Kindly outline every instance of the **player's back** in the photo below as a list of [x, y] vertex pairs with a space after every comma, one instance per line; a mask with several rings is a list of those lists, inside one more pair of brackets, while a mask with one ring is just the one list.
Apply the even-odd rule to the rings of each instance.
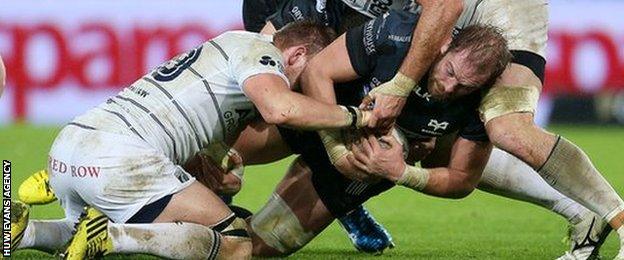
[[[272, 44], [269, 37], [247, 32], [227, 32], [162, 64], [104, 103], [73, 121], [102, 130], [135, 135], [162, 151], [175, 162], [183, 163], [201, 149], [212, 142], [223, 141], [227, 142], [235, 139], [242, 127], [257, 114], [253, 103], [245, 96], [239, 83], [241, 76], [237, 66], [231, 65], [235, 62], [239, 63], [248, 57], [248, 53], [254, 50], [272, 48], [279, 52]], [[255, 64], [256, 60], [246, 62]]]

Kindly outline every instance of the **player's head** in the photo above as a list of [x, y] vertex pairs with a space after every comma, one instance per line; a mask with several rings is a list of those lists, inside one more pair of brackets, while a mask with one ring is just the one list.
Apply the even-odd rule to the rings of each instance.
[[448, 44], [443, 47], [440, 55], [432, 67], [428, 84], [428, 90], [434, 99], [443, 100], [450, 99], [469, 94], [485, 86], [491, 85], [503, 72], [511, 60], [512, 56], [507, 46], [507, 42], [496, 27], [481, 25], [473, 25], [465, 28]]
[[283, 60], [286, 74], [291, 78], [297, 79], [304, 67], [310, 59], [333, 41], [336, 37], [336, 33], [330, 28], [308, 20], [304, 20], [291, 23], [282, 28], [275, 33], [273, 37], [274, 45], [282, 51]]

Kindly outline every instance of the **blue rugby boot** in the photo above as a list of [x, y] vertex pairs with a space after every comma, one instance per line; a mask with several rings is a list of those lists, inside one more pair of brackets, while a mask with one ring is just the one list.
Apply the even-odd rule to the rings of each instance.
[[386, 229], [374, 219], [372, 215], [361, 205], [345, 216], [338, 220], [347, 232], [354, 246], [360, 251], [376, 254], [381, 254], [387, 248], [393, 248], [394, 246], [393, 239]]

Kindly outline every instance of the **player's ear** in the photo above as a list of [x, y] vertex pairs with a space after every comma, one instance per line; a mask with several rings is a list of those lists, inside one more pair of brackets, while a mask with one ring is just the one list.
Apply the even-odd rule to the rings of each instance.
[[302, 66], [306, 64], [307, 62], [307, 48], [303, 45], [293, 46], [294, 49], [291, 54], [288, 61], [288, 64], [292, 66]]

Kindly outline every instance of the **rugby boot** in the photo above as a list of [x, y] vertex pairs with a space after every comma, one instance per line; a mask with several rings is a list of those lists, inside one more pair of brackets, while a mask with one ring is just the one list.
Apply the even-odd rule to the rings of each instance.
[[38, 205], [51, 203], [57, 199], [51, 189], [49, 183], [49, 175], [47, 170], [40, 170], [29, 177], [21, 184], [18, 190], [18, 194], [21, 201], [27, 204], [32, 205]]
[[103, 256], [109, 253], [113, 250], [113, 245], [112, 240], [108, 233], [108, 222], [109, 220], [105, 215], [94, 208], [90, 207], [86, 207], [77, 224], [74, 235], [60, 255], [61, 258], [66, 259], [73, 259], [77, 260], [82, 259], [91, 259]]
[[570, 251], [566, 251], [565, 254], [558, 258], [558, 260], [575, 260], [598, 259], [600, 258], [599, 254], [599, 250], [608, 235], [612, 229], [605, 220], [591, 211], [587, 211], [582, 217], [579, 223], [569, 226], [568, 234], [568, 238], [570, 245]]
[[11, 251], [15, 251], [22, 239], [28, 224], [29, 214], [29, 206], [21, 201], [17, 201], [13, 200], [11, 203], [10, 219], [11, 221]]
[[383, 226], [377, 222], [363, 206], [360, 206], [354, 210], [338, 220], [347, 232], [354, 246], [360, 251], [369, 253], [380, 254], [387, 248], [393, 248], [394, 244], [391, 236]]

